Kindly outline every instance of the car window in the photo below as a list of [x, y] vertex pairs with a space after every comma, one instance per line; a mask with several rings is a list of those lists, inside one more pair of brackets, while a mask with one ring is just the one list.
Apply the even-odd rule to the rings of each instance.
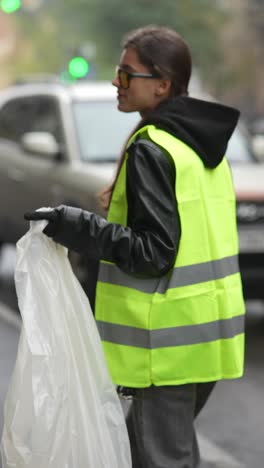
[[41, 132], [51, 132], [60, 144], [63, 140], [63, 134], [58, 106], [56, 102], [53, 98], [41, 96], [35, 96], [31, 97], [13, 99], [8, 102], [1, 108], [0, 115], [0, 138], [11, 140], [18, 143], [22, 135], [26, 132], [40, 131]]
[[0, 138], [11, 140], [15, 142], [18, 141], [22, 134], [28, 131], [28, 127], [30, 120], [31, 122], [32, 117], [28, 100], [20, 99], [15, 99], [8, 102], [1, 108], [0, 115]]
[[96, 162], [114, 161], [119, 158], [121, 150], [128, 136], [140, 120], [138, 113], [132, 113], [126, 114], [119, 111], [116, 106], [116, 100], [111, 100], [102, 102], [82, 101], [73, 101], [73, 112], [75, 124], [81, 152], [81, 158], [85, 161], [98, 161]]
[[227, 150], [226, 154], [227, 158], [231, 164], [234, 163], [251, 163], [255, 161], [253, 153], [250, 146], [250, 140], [246, 133], [244, 132], [242, 128], [238, 126], [235, 130], [231, 137], [229, 141]]
[[42, 97], [35, 100], [34, 105], [35, 106], [34, 113], [35, 113], [34, 118], [30, 124], [30, 128], [29, 131], [46, 132], [53, 134], [58, 143], [63, 143], [63, 132], [60, 115], [59, 109], [56, 99]]

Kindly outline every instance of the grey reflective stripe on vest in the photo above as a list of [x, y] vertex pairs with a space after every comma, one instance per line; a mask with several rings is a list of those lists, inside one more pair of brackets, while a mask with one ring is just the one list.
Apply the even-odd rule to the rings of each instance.
[[221, 339], [227, 339], [238, 335], [244, 333], [244, 322], [245, 314], [231, 318], [197, 325], [175, 327], [148, 331], [143, 329], [121, 325], [113, 324], [101, 321], [97, 321], [98, 329], [102, 340], [116, 344], [143, 348], [152, 349], [189, 345], [214, 341]]
[[122, 271], [114, 264], [101, 263], [100, 267], [98, 280], [101, 282], [132, 288], [145, 293], [152, 293], [156, 292], [161, 293], [165, 293], [168, 289], [186, 286], [223, 278], [239, 272], [238, 256], [234, 255], [217, 260], [191, 265], [174, 268], [171, 277], [165, 276], [161, 278], [144, 279], [135, 277], [127, 274]]

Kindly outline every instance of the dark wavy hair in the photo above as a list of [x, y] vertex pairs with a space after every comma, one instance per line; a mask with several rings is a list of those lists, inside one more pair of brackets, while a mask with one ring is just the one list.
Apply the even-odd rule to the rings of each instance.
[[188, 46], [181, 36], [175, 31], [169, 28], [150, 25], [132, 31], [125, 36], [122, 43], [123, 49], [131, 48], [135, 49], [142, 64], [146, 66], [151, 73], [158, 73], [160, 76], [171, 80], [173, 89], [172, 96], [188, 95], [188, 87], [191, 75], [192, 67], [192, 62], [190, 50]]
[[[158, 75], [171, 81], [172, 85], [169, 99], [184, 95], [188, 95], [188, 89], [192, 68], [192, 61], [189, 47], [180, 35], [172, 29], [164, 26], [149, 25], [129, 32], [124, 38], [122, 42], [123, 49], [133, 48], [137, 52], [140, 62], [148, 68], [151, 73], [158, 73]], [[129, 136], [123, 148], [117, 169], [117, 172], [114, 180], [109, 187], [107, 187], [99, 193], [99, 201], [102, 208], [107, 210], [110, 204], [111, 198], [116, 181], [125, 156], [127, 142], [136, 131], [145, 125], [143, 118]]]

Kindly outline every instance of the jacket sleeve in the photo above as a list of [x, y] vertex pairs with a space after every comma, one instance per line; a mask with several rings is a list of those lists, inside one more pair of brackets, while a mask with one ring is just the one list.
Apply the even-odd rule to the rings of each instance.
[[60, 217], [61, 221], [52, 237], [56, 241], [71, 249], [81, 252], [87, 252], [92, 249], [98, 252], [100, 258], [114, 263], [125, 272], [144, 277], [157, 277], [163, 275], [173, 266], [177, 252], [180, 235], [180, 225], [175, 194], [175, 168], [170, 156], [149, 140], [139, 140], [131, 144], [128, 151], [127, 177], [128, 223], [127, 227], [118, 224], [110, 223], [100, 216], [93, 213], [70, 207], [64, 207]]

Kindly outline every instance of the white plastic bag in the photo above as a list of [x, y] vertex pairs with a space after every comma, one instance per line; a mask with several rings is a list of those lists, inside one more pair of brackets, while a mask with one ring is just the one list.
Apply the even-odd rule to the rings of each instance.
[[23, 322], [16, 363], [5, 404], [5, 419], [1, 447], [3, 468], [130, 468], [131, 464], [129, 442], [122, 408], [107, 369], [100, 339], [88, 300], [79, 283], [72, 272], [65, 248], [55, 243], [42, 233], [47, 221], [32, 222], [29, 232], [17, 243], [17, 261], [15, 275], [16, 290]]

